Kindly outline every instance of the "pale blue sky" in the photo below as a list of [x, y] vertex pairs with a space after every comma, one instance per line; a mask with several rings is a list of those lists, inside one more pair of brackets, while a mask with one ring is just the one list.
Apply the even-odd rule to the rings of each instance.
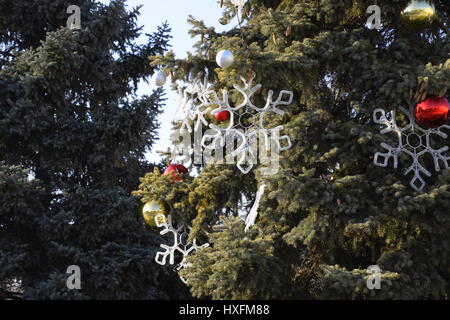
[[[164, 0], [160, 1], [154, 0], [128, 0], [127, 3], [130, 8], [143, 5], [140, 11], [141, 15], [138, 21], [138, 26], [144, 26], [143, 33], [153, 33], [162, 22], [167, 21], [172, 29], [171, 49], [175, 52], [177, 58], [185, 58], [188, 51], [193, 51], [192, 46], [197, 40], [192, 38], [187, 34], [191, 26], [187, 23], [187, 19], [190, 14], [196, 18], [204, 21], [207, 26], [214, 26], [219, 32], [232, 26], [222, 26], [218, 21], [222, 13], [218, 0]], [[159, 132], [159, 140], [154, 146], [147, 158], [151, 161], [158, 162], [160, 158], [156, 151], [165, 151], [170, 144], [169, 138], [171, 126], [171, 122], [174, 117], [178, 105], [176, 93], [171, 91], [169, 81], [165, 86], [167, 99], [164, 113], [158, 118], [161, 125]], [[142, 83], [139, 88], [138, 94], [150, 94], [155, 87], [153, 83], [149, 85]], [[108, 3], [108, 0], [103, 0], [102, 3]]]

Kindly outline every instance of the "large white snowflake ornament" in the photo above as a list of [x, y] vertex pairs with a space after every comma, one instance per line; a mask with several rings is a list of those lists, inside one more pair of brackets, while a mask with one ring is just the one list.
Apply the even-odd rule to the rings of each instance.
[[[193, 81], [191, 85], [183, 89], [179, 88], [181, 116], [178, 120], [182, 122], [180, 133], [193, 130], [190, 123], [195, 122], [194, 130], [198, 130], [202, 124], [210, 128], [209, 132], [203, 135], [201, 144], [204, 149], [216, 150], [225, 146], [227, 140], [237, 141], [237, 147], [229, 153], [231, 157], [238, 157], [237, 166], [244, 174], [248, 173], [257, 162], [258, 144], [254, 142], [259, 138], [264, 140], [262, 144], [268, 152], [273, 145], [277, 151], [284, 151], [292, 147], [290, 136], [278, 134], [284, 129], [282, 125], [272, 128], [266, 128], [265, 118], [271, 115], [284, 115], [284, 111], [277, 107], [292, 104], [293, 96], [293, 91], [282, 90], [275, 101], [272, 89], [268, 93], [268, 97], [264, 106], [258, 107], [252, 101], [252, 97], [262, 88], [262, 84], [252, 85], [253, 77], [248, 80], [241, 77], [244, 87], [236, 85], [232, 86], [243, 96], [243, 102], [233, 108], [230, 104], [228, 90], [224, 89], [221, 97], [213, 90], [213, 86], [208, 87], [207, 76], [202, 83], [199, 77]], [[230, 115], [228, 126], [224, 127], [209, 122], [204, 116], [209, 113], [214, 116], [221, 111], [228, 111]]]
[[412, 172], [413, 176], [410, 182], [411, 187], [421, 193], [426, 185], [423, 175], [430, 177], [431, 173], [424, 166], [420, 160], [423, 156], [427, 154], [431, 155], [434, 161], [435, 172], [441, 171], [441, 163], [446, 169], [450, 169], [450, 157], [445, 154], [449, 147], [445, 146], [438, 149], [434, 149], [431, 144], [431, 137], [435, 135], [445, 139], [449, 136], [441, 130], [445, 128], [450, 130], [450, 126], [446, 125], [433, 129], [425, 129], [416, 124], [415, 120], [411, 112], [400, 106], [400, 110], [408, 116], [409, 120], [409, 124], [403, 128], [398, 127], [395, 115], [395, 111], [390, 111], [390, 120], [386, 116], [384, 109], [378, 109], [374, 110], [373, 117], [375, 123], [387, 126], [379, 132], [382, 134], [393, 133], [397, 136], [398, 142], [397, 146], [391, 146], [385, 143], [381, 143], [382, 147], [388, 151], [384, 152], [375, 153], [374, 164], [381, 167], [387, 167], [390, 158], [392, 158], [394, 168], [398, 168], [398, 155], [403, 152], [411, 158], [411, 163], [409, 167], [404, 170], [404, 174], [406, 175]]
[[[176, 265], [175, 270], [178, 271], [183, 268], [190, 266], [186, 261], [187, 256], [192, 252], [209, 246], [209, 244], [197, 245], [195, 238], [192, 243], [187, 242], [188, 236], [189, 228], [182, 226], [176, 228], [173, 226], [171, 214], [167, 217], [161, 214], [156, 216], [155, 220], [157, 227], [161, 227], [165, 228], [159, 233], [163, 235], [171, 233], [173, 237], [173, 242], [171, 245], [161, 244], [160, 247], [165, 251], [156, 253], [155, 261], [159, 264], [164, 266], [167, 262], [167, 258], [169, 258], [169, 265], [175, 265], [175, 256], [177, 252], [183, 255], [181, 262]], [[180, 276], [181, 280], [186, 283], [186, 280]]]

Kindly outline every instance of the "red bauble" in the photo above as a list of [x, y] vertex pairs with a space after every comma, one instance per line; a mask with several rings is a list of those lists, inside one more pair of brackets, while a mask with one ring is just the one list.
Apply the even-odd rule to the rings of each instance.
[[172, 178], [172, 184], [176, 178], [177, 181], [181, 181], [183, 180], [180, 174], [187, 174], [188, 172], [188, 170], [183, 165], [177, 164], [172, 164], [168, 166], [164, 172], [164, 174], [167, 174], [171, 176]]
[[414, 116], [417, 123], [421, 126], [425, 128], [436, 128], [441, 126], [445, 124], [449, 118], [450, 114], [450, 107], [449, 103], [447, 99], [443, 97], [432, 96], [417, 104], [414, 109]]
[[[222, 122], [227, 121], [230, 117], [230, 112], [226, 110], [222, 111], [221, 111], [216, 114], [215, 117], [217, 121]], [[222, 108], [224, 108], [223, 106]]]

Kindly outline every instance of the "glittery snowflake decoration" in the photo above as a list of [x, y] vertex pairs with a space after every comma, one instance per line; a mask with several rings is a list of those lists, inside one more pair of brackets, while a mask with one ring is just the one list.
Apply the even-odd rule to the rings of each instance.
[[[234, 107], [230, 106], [228, 90], [224, 89], [221, 97], [213, 90], [213, 86], [209, 86], [206, 75], [203, 81], [198, 77], [185, 88], [179, 87], [180, 103], [179, 110], [181, 117], [177, 120], [182, 122], [180, 130], [181, 135], [187, 131], [192, 133], [192, 122], [195, 130], [199, 130], [202, 124], [211, 129], [202, 136], [201, 144], [204, 149], [215, 150], [224, 147], [227, 140], [237, 141], [237, 146], [229, 155], [233, 157], [238, 157], [237, 166], [244, 174], [248, 173], [257, 162], [258, 146], [255, 142], [259, 138], [263, 140], [262, 144], [268, 152], [273, 145], [277, 151], [284, 151], [292, 147], [290, 136], [278, 134], [284, 129], [282, 125], [272, 128], [267, 128], [265, 121], [266, 117], [277, 115], [283, 116], [285, 112], [277, 107], [291, 105], [293, 98], [293, 91], [282, 90], [275, 101], [273, 97], [274, 93], [270, 89], [265, 105], [260, 107], [256, 106], [252, 101], [252, 97], [262, 88], [262, 84], [252, 85], [254, 75], [248, 80], [241, 77], [244, 87], [236, 85], [232, 86], [244, 97], [242, 103]], [[229, 112], [230, 116], [227, 127], [220, 126], [209, 122], [205, 116], [209, 113], [213, 116], [224, 111]]]
[[[161, 244], [160, 247], [166, 251], [156, 253], [155, 261], [159, 264], [164, 266], [167, 262], [167, 257], [169, 260], [169, 265], [175, 265], [175, 256], [177, 252], [182, 253], [182, 261], [176, 265], [175, 270], [178, 271], [185, 267], [189, 267], [189, 265], [186, 261], [187, 256], [192, 252], [209, 246], [208, 243], [198, 246], [195, 238], [192, 243], [187, 243], [189, 228], [183, 226], [176, 228], [173, 226], [171, 214], [167, 217], [164, 215], [157, 215], [155, 218], [156, 226], [165, 228], [159, 233], [163, 235], [171, 233], [173, 237], [173, 244], [171, 245]], [[186, 283], [186, 280], [182, 277], [180, 277], [182, 281]]]
[[403, 171], [406, 176], [412, 172], [413, 176], [410, 182], [411, 187], [421, 193], [426, 185], [423, 175], [430, 177], [431, 173], [424, 166], [420, 161], [421, 157], [427, 154], [431, 155], [434, 161], [435, 172], [441, 171], [441, 163], [446, 169], [450, 169], [450, 157], [444, 153], [450, 148], [446, 145], [438, 149], [434, 149], [431, 144], [431, 137], [435, 135], [445, 139], [449, 136], [441, 130], [445, 128], [450, 130], [450, 126], [446, 125], [433, 129], [425, 129], [416, 124], [413, 115], [404, 108], [400, 107], [400, 110], [408, 116], [409, 120], [409, 124], [403, 128], [398, 127], [395, 115], [395, 111], [391, 111], [390, 119], [387, 118], [384, 109], [378, 109], [374, 110], [373, 118], [375, 123], [387, 126], [379, 132], [385, 134], [392, 132], [397, 136], [398, 140], [397, 146], [391, 146], [385, 143], [381, 143], [381, 146], [388, 151], [375, 153], [374, 164], [381, 167], [387, 167], [390, 158], [392, 158], [394, 168], [398, 167], [398, 155], [403, 152], [411, 158], [411, 165]]

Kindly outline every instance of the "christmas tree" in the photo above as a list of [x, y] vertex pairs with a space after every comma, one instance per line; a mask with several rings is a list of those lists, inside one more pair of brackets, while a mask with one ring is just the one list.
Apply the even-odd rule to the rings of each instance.
[[[406, 152], [401, 153], [396, 169], [391, 158], [387, 169], [376, 165], [375, 154], [386, 151], [379, 144], [396, 145], [396, 135], [382, 134], [382, 121], [395, 121], [401, 127], [407, 126], [409, 117], [400, 111], [430, 96], [444, 97], [450, 80], [449, 1], [434, 0], [437, 17], [418, 30], [406, 25], [400, 19], [410, 0], [380, 1], [349, 0], [337, 1], [249, 0], [240, 8], [239, 1], [221, 1], [225, 12], [220, 22], [231, 25], [228, 31], [219, 33], [193, 17], [191, 35], [199, 38], [194, 53], [184, 60], [176, 59], [172, 53], [152, 57], [152, 65], [164, 65], [175, 78], [188, 84], [205, 75], [221, 98], [224, 88], [228, 89], [229, 105], [234, 108], [243, 101], [242, 95], [232, 87], [256, 76], [253, 83], [263, 84], [251, 99], [254, 105], [263, 106], [272, 88], [275, 100], [281, 90], [293, 90], [293, 102], [283, 106], [284, 115], [265, 117], [266, 124], [272, 127], [283, 125], [282, 134], [289, 135], [292, 145], [289, 150], [280, 152], [279, 169], [272, 175], [262, 174], [263, 163], [258, 163], [246, 175], [233, 164], [195, 164], [198, 175], [182, 175], [176, 180], [157, 171], [146, 174], [138, 191], [144, 202], [154, 199], [168, 201], [174, 222], [191, 226], [190, 241], [209, 242], [210, 246], [190, 255], [187, 260], [189, 264], [180, 272], [195, 297], [225, 299], [405, 299], [448, 298], [450, 290], [449, 230], [450, 224], [450, 173], [442, 163], [448, 153], [439, 160], [441, 171], [435, 173], [433, 157], [422, 157], [419, 162], [433, 174], [422, 177], [427, 186], [413, 188], [411, 173], [405, 174], [411, 160]], [[255, 225], [246, 231], [242, 216], [250, 211], [259, 189], [264, 184]], [[218, 68], [214, 57], [221, 50], [230, 50], [236, 59], [229, 68]], [[444, 136], [432, 135], [429, 142], [436, 149], [448, 145]], [[378, 270], [380, 286], [370, 287], [370, 270]], [[374, 5], [378, 6], [381, 22], [374, 29], [372, 16]], [[385, 110], [384, 117], [373, 117], [377, 109]], [[205, 116], [211, 124], [215, 117]], [[182, 128], [178, 121], [173, 129]], [[444, 126], [442, 132], [450, 133]]]
[[[136, 23], [140, 8], [126, 9], [125, 1], [117, 0], [105, 5], [92, 0], [69, 1], [0, 1], [0, 97], [0, 298], [65, 299], [117, 299], [182, 298], [186, 292], [178, 286], [183, 283], [172, 272], [154, 264], [153, 260], [160, 241], [159, 236], [145, 228], [143, 216], [135, 214], [140, 211], [140, 201], [129, 194], [138, 186], [138, 178], [154, 167], [144, 156], [157, 138], [158, 117], [164, 100], [164, 93], [161, 88], [146, 96], [138, 97], [136, 92], [139, 81], [148, 79], [156, 70], [148, 64], [148, 56], [162, 54], [169, 47], [170, 29], [167, 24], [162, 25], [141, 44], [136, 43], [143, 30]], [[69, 288], [72, 270], [78, 266], [79, 286]]]

